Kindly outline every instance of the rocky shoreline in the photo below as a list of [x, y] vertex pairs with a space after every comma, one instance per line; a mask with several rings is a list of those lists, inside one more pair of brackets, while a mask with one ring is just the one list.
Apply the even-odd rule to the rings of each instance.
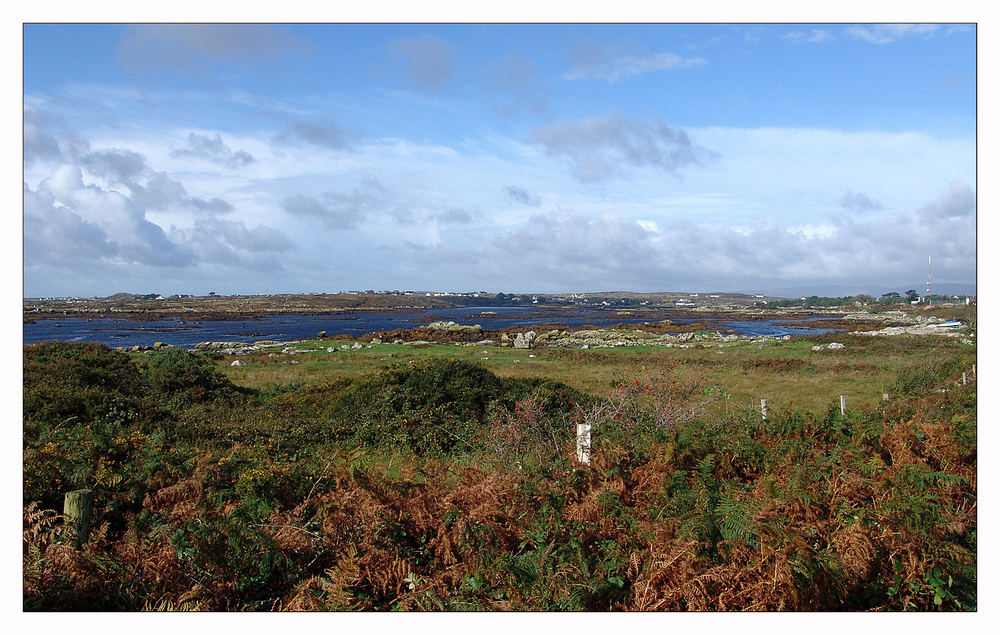
[[[748, 342], [765, 345], [778, 339], [789, 340], [794, 336], [753, 336], [722, 332], [717, 326], [711, 330], [703, 328], [711, 324], [697, 323], [702, 329], [693, 329], [691, 324], [672, 324], [668, 319], [660, 322], [602, 328], [585, 327], [575, 328], [556, 323], [494, 330], [485, 329], [480, 325], [463, 325], [450, 321], [436, 321], [420, 327], [370, 333], [360, 337], [346, 335], [326, 336], [325, 332], [318, 333], [315, 339], [287, 341], [260, 340], [249, 342], [199, 342], [193, 350], [215, 351], [225, 355], [245, 355], [265, 351], [284, 354], [296, 354], [306, 352], [333, 352], [368, 349], [387, 344], [423, 347], [433, 344], [451, 344], [457, 346], [497, 346], [516, 349], [575, 349], [580, 350], [648, 346], [668, 348], [689, 348], [693, 346], [724, 346]], [[938, 326], [942, 321], [934, 318], [910, 317], [903, 314], [879, 315], [854, 313], [837, 316], [835, 320], [791, 323], [787, 324], [816, 326], [820, 324], [827, 328], [841, 327], [844, 334], [877, 336], [900, 335], [928, 335], [963, 336], [963, 342], [972, 344], [975, 336], [964, 328], [951, 329]], [[150, 347], [134, 346], [119, 349], [137, 352], [155, 350], [168, 345], [159, 342]], [[315, 342], [315, 348], [305, 349], [301, 346], [307, 342]], [[674, 333], [661, 331], [674, 328]]]

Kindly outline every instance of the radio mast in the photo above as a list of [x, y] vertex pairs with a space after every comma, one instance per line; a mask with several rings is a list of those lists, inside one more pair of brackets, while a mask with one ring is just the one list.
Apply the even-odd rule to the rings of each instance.
[[929, 296], [931, 292], [931, 255], [928, 258], [928, 270], [927, 277], [926, 292], [925, 296]]

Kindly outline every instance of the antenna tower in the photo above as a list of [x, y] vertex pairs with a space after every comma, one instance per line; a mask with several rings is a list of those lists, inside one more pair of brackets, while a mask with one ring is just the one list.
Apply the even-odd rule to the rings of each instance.
[[928, 258], [928, 270], [927, 279], [926, 292], [925, 296], [929, 296], [931, 292], [931, 255]]

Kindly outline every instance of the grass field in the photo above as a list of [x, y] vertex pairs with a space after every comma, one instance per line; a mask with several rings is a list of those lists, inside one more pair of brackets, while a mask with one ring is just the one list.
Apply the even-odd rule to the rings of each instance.
[[[949, 381], [945, 367], [960, 366], [970, 373], [976, 358], [975, 347], [961, 342], [961, 338], [942, 336], [908, 336], [880, 337], [831, 334], [784, 340], [752, 341], [721, 345], [710, 343], [696, 344], [689, 348], [639, 347], [577, 350], [555, 349], [514, 349], [495, 346], [477, 347], [432, 344], [426, 348], [389, 344], [373, 345], [371, 349], [326, 351], [331, 343], [317, 340], [300, 342], [288, 347], [302, 353], [269, 357], [266, 352], [242, 358], [246, 365], [231, 367], [229, 356], [218, 362], [220, 369], [237, 385], [260, 389], [275, 385], [308, 385], [335, 379], [354, 379], [372, 371], [431, 358], [446, 358], [478, 363], [500, 377], [541, 377], [559, 381], [598, 398], [604, 396], [621, 379], [651, 376], [664, 362], [677, 364], [677, 374], [685, 379], [699, 376], [707, 383], [731, 395], [715, 405], [722, 409], [759, 407], [760, 399], [767, 399], [769, 407], [821, 412], [845, 395], [850, 407], [873, 406], [886, 393], [893, 394], [900, 371], [941, 368], [940, 384]], [[845, 344], [845, 348], [834, 350], [826, 348], [831, 341]], [[816, 345], [824, 346], [822, 351], [811, 350]]]

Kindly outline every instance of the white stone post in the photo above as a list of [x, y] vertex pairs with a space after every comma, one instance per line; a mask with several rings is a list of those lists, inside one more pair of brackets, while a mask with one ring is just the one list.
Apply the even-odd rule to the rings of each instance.
[[577, 426], [576, 436], [577, 456], [578, 461], [585, 465], [590, 465], [591, 439], [591, 425], [586, 423], [579, 423]]

